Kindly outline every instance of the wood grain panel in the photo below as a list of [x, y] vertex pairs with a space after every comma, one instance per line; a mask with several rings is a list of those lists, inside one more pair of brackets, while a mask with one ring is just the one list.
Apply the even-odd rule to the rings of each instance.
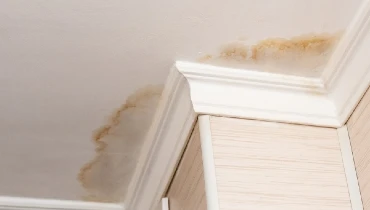
[[169, 189], [167, 197], [169, 198], [169, 204], [170, 210], [206, 210], [206, 204], [205, 187], [203, 171], [202, 156], [200, 141], [199, 130], [198, 124], [197, 124], [187, 146], [182, 159], [176, 172], [172, 183]]
[[270, 210], [285, 210], [289, 209], [302, 210], [350, 210], [351, 207], [336, 129], [268, 122], [217, 117], [211, 117], [211, 130], [220, 210], [243, 210], [247, 209]]
[[362, 99], [349, 119], [347, 123], [348, 130], [356, 169], [364, 210], [370, 210], [370, 131], [370, 91], [368, 90]]

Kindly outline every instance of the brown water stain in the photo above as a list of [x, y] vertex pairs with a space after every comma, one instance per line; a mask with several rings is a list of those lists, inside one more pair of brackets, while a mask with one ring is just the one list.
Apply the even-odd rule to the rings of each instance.
[[92, 139], [96, 146], [95, 150], [96, 156], [80, 169], [78, 176], [79, 181], [88, 194], [83, 197], [84, 200], [100, 202], [119, 202], [123, 198], [135, 167], [140, 151], [141, 146], [145, 138], [146, 132], [149, 128], [162, 92], [163, 86], [149, 86], [140, 89], [128, 97], [125, 103], [116, 111], [112, 115], [107, 123], [95, 131]]
[[231, 64], [240, 64], [260, 70], [264, 71], [306, 76], [318, 76], [320, 72], [327, 62], [342, 33], [336, 33], [334, 34], [311, 34], [294, 37], [289, 39], [279, 38], [271, 38], [260, 41], [254, 44], [249, 44], [243, 41], [232, 42], [222, 46], [219, 52], [215, 54], [205, 54], [196, 61], [203, 63], [209, 63], [218, 65]]
[[[159, 100], [163, 86], [148, 86], [137, 91], [129, 97], [126, 102], [118, 110], [114, 112], [107, 123], [95, 131], [92, 139], [96, 146], [95, 150], [96, 154], [94, 158], [82, 167], [78, 175], [78, 179], [88, 194], [83, 197], [84, 200], [102, 202], [119, 202], [124, 196], [131, 177], [136, 165], [141, 146], [145, 138], [146, 132], [149, 128]], [[206, 63], [212, 63], [221, 61], [232, 62], [239, 64], [255, 65], [266, 71], [273, 71], [291, 74], [307, 74], [307, 71], [315, 71], [326, 63], [332, 51], [340, 36], [337, 34], [321, 34], [319, 35], [308, 35], [284, 39], [276, 38], [263, 40], [255, 44], [250, 45], [242, 40], [224, 45], [218, 54], [207, 54], [198, 59], [199, 62]]]

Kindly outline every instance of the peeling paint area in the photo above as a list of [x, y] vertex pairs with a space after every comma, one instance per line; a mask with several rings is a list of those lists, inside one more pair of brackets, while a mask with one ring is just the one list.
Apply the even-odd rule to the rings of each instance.
[[336, 33], [334, 34], [324, 34], [304, 35], [291, 38], [290, 39], [276, 38], [265, 39], [254, 44], [250, 44], [245, 40], [238, 41], [229, 43], [223, 46], [217, 54], [208, 54], [204, 55], [198, 59], [198, 62], [224, 66], [247, 68], [263, 71], [283, 73], [291, 75], [308, 76], [316, 77], [320, 75], [340, 37], [340, 33]]
[[98, 129], [94, 132], [93, 139], [96, 146], [96, 155], [94, 159], [82, 167], [78, 175], [78, 179], [87, 193], [83, 198], [84, 200], [102, 202], [120, 202], [123, 198], [136, 165], [141, 146], [145, 137], [146, 132], [149, 128], [162, 92], [163, 86], [150, 86], [140, 89], [130, 96], [127, 100], [110, 118], [107, 124]]

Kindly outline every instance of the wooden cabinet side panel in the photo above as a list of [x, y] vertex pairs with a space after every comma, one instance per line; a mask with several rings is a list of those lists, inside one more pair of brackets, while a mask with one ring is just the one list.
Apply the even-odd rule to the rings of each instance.
[[296, 209], [303, 210], [350, 210], [351, 206], [336, 129], [268, 122], [218, 117], [211, 117], [211, 130], [220, 210], [243, 210], [247, 209], [278, 210]]
[[199, 128], [197, 123], [192, 134], [187, 147], [181, 160], [170, 187], [167, 196], [169, 200], [169, 210], [206, 210], [206, 204], [205, 187], [203, 171], [202, 156], [200, 140]]
[[370, 91], [368, 90], [347, 122], [347, 126], [355, 165], [362, 199], [363, 203], [364, 210], [370, 210]]

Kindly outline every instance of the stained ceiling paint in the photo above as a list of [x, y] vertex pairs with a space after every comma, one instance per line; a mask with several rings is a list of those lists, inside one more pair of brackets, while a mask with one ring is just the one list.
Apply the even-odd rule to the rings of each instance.
[[162, 92], [163, 87], [160, 85], [152, 85], [141, 88], [130, 95], [124, 104], [108, 119], [108, 123], [99, 128], [94, 132], [92, 140], [96, 145], [96, 156], [81, 168], [77, 178], [86, 191], [86, 195], [83, 196], [83, 200], [99, 202], [122, 202], [136, 165], [140, 152], [141, 146], [146, 138], [146, 132], [149, 128]]
[[321, 73], [325, 67], [336, 45], [340, 39], [342, 33], [336, 33], [334, 34], [312, 34], [293, 37], [288, 39], [284, 38], [271, 38], [259, 41], [255, 44], [249, 44], [245, 41], [238, 41], [229, 43], [222, 46], [219, 52], [215, 55], [209, 54], [204, 55], [199, 58], [198, 62], [211, 64], [217, 66], [236, 67], [240, 69], [244, 69], [287, 74], [291, 75], [311, 77], [320, 77]]
[[124, 102], [131, 93], [148, 84], [163, 84], [171, 65], [176, 60], [194, 61], [204, 54], [218, 55], [220, 45], [234, 41], [241, 37], [249, 43], [253, 43], [270, 38], [289, 38], [304, 34], [334, 33], [345, 30], [360, 4], [360, 0], [261, 0], [257, 1], [249, 0], [218, 1], [204, 0], [173, 1], [165, 0], [154, 1], [88, 0], [1, 0], [0, 5], [0, 166], [0, 195], [80, 200], [90, 193], [81, 185], [76, 177], [82, 166], [96, 157], [95, 146], [90, 140], [92, 131], [101, 126], [107, 116]]

